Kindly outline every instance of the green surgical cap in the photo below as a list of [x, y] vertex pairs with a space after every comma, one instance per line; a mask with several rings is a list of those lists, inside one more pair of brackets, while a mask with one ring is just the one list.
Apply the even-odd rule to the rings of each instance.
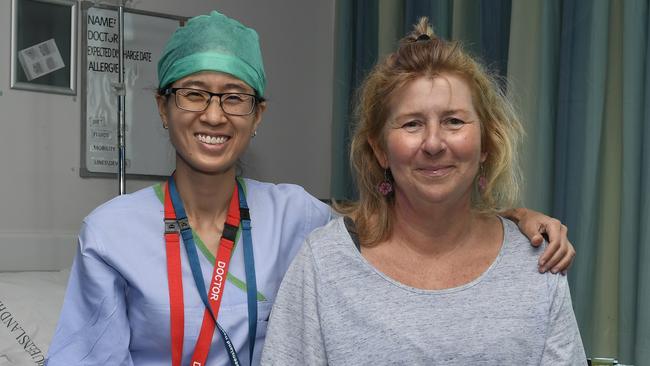
[[178, 28], [166, 44], [158, 63], [158, 72], [159, 88], [165, 87], [177, 80], [194, 73], [202, 71], [213, 71], [227, 73], [243, 81], [252, 87], [261, 98], [264, 94], [266, 82], [258, 35], [256, 31], [216, 11], [212, 11], [209, 15], [202, 15], [190, 19], [185, 26]]

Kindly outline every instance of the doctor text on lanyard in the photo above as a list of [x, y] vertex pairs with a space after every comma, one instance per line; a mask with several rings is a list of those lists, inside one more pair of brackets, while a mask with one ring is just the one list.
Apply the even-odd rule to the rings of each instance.
[[197, 342], [191, 360], [190, 366], [204, 366], [209, 352], [215, 325], [219, 331], [224, 342], [232, 366], [241, 365], [233, 344], [225, 331], [217, 322], [221, 300], [224, 292], [228, 269], [238, 229], [241, 223], [247, 293], [249, 334], [249, 362], [252, 363], [257, 321], [256, 285], [250, 221], [246, 198], [241, 183], [237, 180], [228, 211], [217, 253], [209, 288], [206, 292], [196, 247], [190, 225], [172, 175], [168, 180], [164, 193], [165, 223], [165, 236], [171, 320], [172, 366], [181, 366], [184, 331], [184, 311], [179, 231], [182, 237], [195, 284], [205, 306], [203, 321]]

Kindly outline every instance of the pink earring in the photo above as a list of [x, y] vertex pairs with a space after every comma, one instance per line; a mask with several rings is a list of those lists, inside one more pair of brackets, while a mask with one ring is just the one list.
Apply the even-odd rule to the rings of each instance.
[[391, 181], [388, 176], [388, 169], [385, 169], [384, 174], [384, 180], [379, 183], [377, 187], [377, 191], [382, 195], [384, 196], [388, 196], [392, 191], [393, 193], [393, 186]]

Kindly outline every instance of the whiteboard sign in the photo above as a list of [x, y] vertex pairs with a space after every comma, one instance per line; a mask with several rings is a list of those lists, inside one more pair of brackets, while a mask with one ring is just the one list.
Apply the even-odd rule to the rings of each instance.
[[[182, 18], [125, 9], [124, 18], [125, 112], [126, 174], [133, 176], [167, 176], [174, 169], [175, 153], [169, 141], [167, 131], [163, 129], [155, 100], [157, 81], [157, 62], [167, 40], [181, 23]], [[82, 65], [85, 69], [85, 79], [82, 83], [82, 94], [86, 100], [82, 108], [82, 158], [80, 171], [82, 176], [113, 176], [118, 171], [118, 94], [116, 86], [119, 78], [119, 30], [117, 9], [108, 7], [89, 7], [82, 12]]]

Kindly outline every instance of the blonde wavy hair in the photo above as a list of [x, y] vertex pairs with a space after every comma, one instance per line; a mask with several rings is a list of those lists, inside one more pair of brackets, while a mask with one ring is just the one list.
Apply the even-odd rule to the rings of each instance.
[[370, 143], [374, 141], [378, 149], [385, 149], [385, 126], [389, 112], [388, 103], [394, 92], [419, 77], [434, 77], [446, 72], [461, 76], [468, 84], [472, 93], [473, 102], [481, 124], [481, 137], [482, 151], [488, 154], [480, 172], [486, 179], [485, 189], [478, 190], [478, 171], [474, 184], [471, 208], [479, 212], [494, 213], [513, 206], [518, 201], [520, 174], [517, 158], [517, 149], [523, 133], [523, 129], [511, 103], [500, 88], [497, 77], [487, 71], [485, 67], [466, 52], [460, 43], [446, 41], [435, 36], [427, 18], [423, 16], [414, 27], [412, 32], [400, 40], [398, 49], [376, 65], [364, 81], [359, 91], [356, 112], [357, 123], [351, 144], [350, 163], [359, 193], [358, 202], [334, 205], [337, 211], [354, 219], [361, 243], [366, 246], [371, 246], [388, 238], [392, 232], [392, 220], [394, 200], [393, 195], [383, 196], [377, 190], [377, 185], [385, 179], [385, 172], [377, 160]]

